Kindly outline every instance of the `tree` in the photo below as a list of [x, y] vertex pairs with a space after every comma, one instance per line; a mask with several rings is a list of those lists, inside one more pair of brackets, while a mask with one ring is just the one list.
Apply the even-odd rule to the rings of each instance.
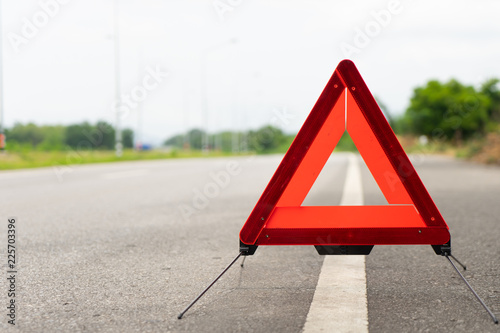
[[91, 149], [95, 144], [96, 140], [99, 140], [98, 137], [94, 137], [93, 132], [94, 132], [92, 126], [87, 122], [82, 123], [70, 125], [66, 127], [64, 138], [64, 143], [68, 146], [74, 149]]
[[[210, 149], [216, 148], [226, 152], [245, 150], [252, 150], [261, 153], [266, 153], [276, 151], [293, 138], [286, 135], [278, 128], [271, 126], [265, 126], [255, 131], [243, 132], [224, 131], [214, 134], [209, 134], [208, 139]], [[192, 149], [202, 150], [202, 139], [205, 134], [202, 130], [194, 129], [184, 135], [182, 134], [176, 135], [164, 141], [164, 146], [171, 146], [180, 148], [185, 147], [185, 143], [189, 143]]]
[[[33, 148], [46, 151], [61, 150], [68, 146], [73, 149], [87, 150], [94, 149], [106, 149], [110, 150], [114, 149], [115, 139], [115, 130], [111, 125], [103, 121], [98, 121], [96, 125], [92, 125], [87, 122], [65, 126], [59, 125], [50, 125], [38, 126], [32, 123], [25, 124], [17, 123], [10, 129], [6, 129], [5, 132], [9, 143], [17, 144], [25, 149]], [[133, 148], [133, 131], [130, 129], [124, 129], [122, 135], [124, 148]]]
[[483, 83], [480, 89], [481, 93], [490, 99], [490, 106], [488, 109], [488, 113], [490, 120], [500, 122], [500, 90], [499, 86], [500, 80], [496, 78], [492, 78], [494, 79], [490, 79]]
[[465, 86], [455, 80], [451, 80], [443, 84], [435, 80], [428, 82], [426, 86], [416, 88], [410, 102], [410, 105], [406, 111], [404, 121], [409, 127], [410, 131], [416, 134], [425, 135], [433, 138], [453, 140], [459, 142], [476, 134], [484, 134], [485, 125], [488, 121], [488, 109], [490, 101], [484, 94], [478, 92], [471, 86]]
[[269, 152], [278, 147], [286, 141], [286, 138], [282, 131], [278, 128], [269, 125], [261, 128], [256, 131], [250, 131], [248, 134], [248, 140], [249, 148], [258, 152]]
[[49, 124], [45, 126], [41, 126], [40, 128], [43, 134], [44, 140], [36, 147], [41, 150], [48, 151], [59, 151], [63, 150], [63, 143], [64, 139], [65, 127], [61, 125], [50, 126]]
[[202, 142], [205, 132], [199, 129], [193, 129], [188, 132], [189, 133], [176, 135], [164, 141], [163, 145], [168, 146], [173, 146], [179, 148], [183, 148], [187, 143], [190, 148], [198, 150], [202, 149]]
[[13, 128], [7, 131], [8, 140], [11, 140], [21, 144], [27, 143], [35, 147], [39, 144], [44, 140], [44, 136], [42, 130], [36, 125], [32, 123], [27, 123], [29, 124], [24, 125], [20, 123], [16, 123]]
[[[108, 123], [103, 121], [98, 121], [93, 130], [96, 134], [100, 136], [100, 140], [94, 142], [95, 148], [99, 148], [103, 149], [112, 150], [115, 148], [115, 130], [112, 125]], [[125, 138], [124, 131], [122, 133], [122, 140], [126, 139]], [[122, 142], [125, 148], [127, 146]]]
[[134, 134], [133, 130], [127, 128], [123, 130], [122, 135], [123, 147], [126, 148], [133, 148], [134, 146]]
[[182, 139], [183, 140], [181, 146], [186, 142], [186, 138], [189, 144], [190, 148], [195, 149], [202, 149], [203, 141], [203, 137], [206, 133], [202, 130], [198, 129], [191, 129], [187, 134], [187, 139], [184, 135]]
[[87, 122], [67, 126], [65, 132], [64, 139], [64, 143], [68, 146], [74, 149], [86, 150], [95, 149], [106, 149], [110, 150], [114, 149], [115, 139], [115, 130], [111, 125], [103, 121], [99, 121], [96, 125], [92, 125]]

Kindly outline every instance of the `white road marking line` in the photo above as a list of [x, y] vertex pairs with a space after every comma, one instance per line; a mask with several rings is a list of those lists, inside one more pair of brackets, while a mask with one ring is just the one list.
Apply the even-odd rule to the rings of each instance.
[[[326, 255], [322, 267], [315, 292], [303, 330], [304, 333], [317, 332], [352, 332], [359, 333], [368, 332], [368, 319], [365, 264], [365, 255]], [[360, 169], [356, 155], [350, 154], [348, 158], [348, 168], [341, 201], [341, 205], [363, 205], [363, 196]]]
[[363, 205], [363, 192], [361, 180], [361, 173], [360, 168], [357, 157], [353, 152], [348, 155], [348, 165], [345, 182], [344, 184], [342, 197], [341, 198], [340, 205], [346, 206], [359, 205]]
[[145, 175], [150, 171], [146, 169], [138, 169], [136, 170], [131, 170], [115, 172], [102, 174], [100, 178], [107, 179], [119, 179], [126, 178], [137, 177]]

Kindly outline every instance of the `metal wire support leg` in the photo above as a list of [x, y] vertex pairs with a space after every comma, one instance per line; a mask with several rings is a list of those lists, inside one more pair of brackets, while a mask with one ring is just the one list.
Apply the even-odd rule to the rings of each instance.
[[240, 252], [224, 270], [212, 281], [210, 285], [203, 290], [183, 311], [178, 315], [178, 319], [182, 319], [183, 315], [204, 295], [224, 274], [239, 258], [242, 254], [242, 252]]
[[466, 266], [460, 262], [457, 258], [450, 254], [448, 254], [448, 256], [455, 260], [463, 269], [464, 271], [466, 270]]
[[243, 268], [244, 267], [244, 263], [247, 256], [244, 256], [240, 266]]
[[449, 257], [449, 255], [445, 253], [445, 256], [450, 263], [456, 271], [460, 276], [470, 290], [481, 304], [491, 317], [495, 324], [498, 324], [498, 320], [491, 310], [488, 307], [484, 302], [478, 295], [458, 269]]

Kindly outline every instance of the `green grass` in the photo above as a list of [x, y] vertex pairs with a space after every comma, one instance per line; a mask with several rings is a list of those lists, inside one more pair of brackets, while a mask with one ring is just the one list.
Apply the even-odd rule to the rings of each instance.
[[[22, 148], [15, 151], [9, 150], [0, 153], [0, 170], [6, 170], [45, 167], [98, 163], [143, 160], [208, 157], [234, 156], [236, 154], [229, 152], [211, 151], [208, 155], [198, 150], [164, 150], [136, 151], [132, 149], [125, 150], [122, 157], [116, 157], [114, 151], [95, 150], [83, 151], [36, 151]], [[407, 153], [420, 154], [444, 154], [461, 158], [472, 158], [480, 152], [484, 144], [483, 140], [478, 140], [467, 142], [458, 147], [446, 142], [431, 142], [426, 145], [420, 145], [416, 137], [407, 136], [399, 138]], [[347, 133], [343, 134], [334, 151], [357, 151], [356, 147]], [[265, 152], [265, 154], [284, 154], [292, 143], [294, 137], [290, 136], [283, 144], [270, 151]], [[237, 155], [245, 155], [256, 154], [252, 150], [243, 154]], [[499, 160], [499, 157], [489, 158], [495, 162]]]
[[[347, 132], [345, 132], [340, 139], [335, 148], [334, 151], [352, 152], [356, 152], [358, 151], [354, 143], [351, 138]], [[286, 141], [276, 148], [265, 152], [264, 154], [282, 154], [286, 153], [293, 141], [295, 137], [293, 136], [286, 137]]]
[[[500, 159], [500, 149], [498, 143], [500, 143], [500, 138], [497, 143], [492, 136], [490, 143], [486, 138], [476, 138], [467, 140], [462, 142], [458, 145], [445, 141], [431, 141], [424, 145], [420, 144], [417, 137], [407, 135], [399, 138], [407, 154], [435, 154], [446, 155], [451, 157], [455, 157], [460, 159], [473, 160], [484, 163], [497, 163]], [[488, 152], [483, 152], [484, 148], [488, 148]], [[497, 147], [495, 151], [495, 146]]]
[[342, 136], [336, 146], [334, 151], [343, 151], [354, 152], [358, 152], [357, 148], [354, 143], [350, 136], [346, 130]]
[[23, 151], [19, 152], [5, 151], [0, 154], [0, 170], [6, 170], [30, 168], [71, 165], [82, 164], [143, 160], [151, 160], [164, 159], [185, 158], [208, 157], [230, 156], [232, 153], [216, 152], [211, 152], [207, 155], [200, 151], [180, 151], [176, 150], [166, 151], [159, 150], [145, 151], [136, 151], [131, 149], [123, 151], [123, 157], [117, 158], [114, 151], [104, 151], [100, 150], [86, 151], [51, 151], [47, 152], [41, 151]]

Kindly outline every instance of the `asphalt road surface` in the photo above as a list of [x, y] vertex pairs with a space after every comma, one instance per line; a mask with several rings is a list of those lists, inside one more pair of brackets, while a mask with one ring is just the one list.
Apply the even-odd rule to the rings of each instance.
[[[8, 322], [9, 283], [6, 278], [0, 280], [0, 331], [46, 332], [302, 332], [315, 291], [324, 258], [318, 255], [312, 246], [260, 247], [254, 256], [247, 258], [244, 269], [236, 265], [179, 321], [177, 315], [238, 253], [238, 233], [279, 163], [282, 156], [245, 157], [135, 162], [0, 172], [1, 191], [0, 241], [3, 276], [7, 276], [7, 227], [9, 218], [16, 217], [16, 310], [15, 329]], [[369, 332], [500, 332], [500, 326], [496, 326], [443, 256], [436, 256], [430, 246], [376, 246], [366, 259], [366, 283]], [[454, 254], [469, 267], [464, 274], [497, 316], [500, 312], [500, 168], [456, 161], [446, 157], [416, 156], [412, 159], [416, 169], [451, 229]], [[304, 203], [308, 205], [336, 205], [340, 202], [349, 155], [335, 153], [327, 164]], [[361, 165], [364, 204], [385, 204], [385, 200], [366, 167]]]

